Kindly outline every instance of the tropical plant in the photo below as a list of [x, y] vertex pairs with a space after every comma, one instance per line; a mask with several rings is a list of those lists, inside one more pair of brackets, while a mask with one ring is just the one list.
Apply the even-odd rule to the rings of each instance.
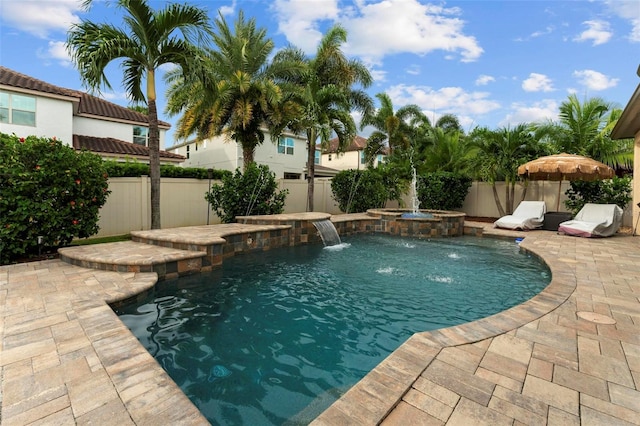
[[267, 38], [266, 29], [257, 27], [255, 19], [245, 20], [244, 13], [240, 11], [232, 29], [221, 14], [215, 21], [216, 32], [213, 36], [214, 48], [204, 49], [199, 68], [189, 76], [168, 73], [169, 86], [167, 113], [173, 115], [182, 114], [177, 124], [176, 138], [185, 138], [196, 133], [198, 140], [224, 135], [227, 139], [236, 141], [243, 148], [243, 161], [245, 170], [253, 160], [256, 147], [264, 142], [264, 128], [268, 130], [273, 141], [277, 141], [282, 132], [299, 111], [280, 86], [282, 82], [301, 72], [304, 64], [294, 61], [284, 61], [282, 55], [269, 62], [274, 46], [273, 40]]
[[[522, 123], [512, 127], [505, 127], [494, 130], [483, 128], [474, 129], [470, 136], [473, 145], [477, 148], [478, 152], [475, 157], [474, 170], [480, 178], [491, 183], [495, 202], [500, 216], [513, 213], [515, 198], [515, 187], [519, 180], [517, 170], [520, 165], [533, 159], [547, 154], [547, 146], [538, 142], [532, 130], [530, 125]], [[505, 206], [503, 206], [498, 195], [496, 185], [496, 181], [505, 181]], [[522, 196], [522, 200], [526, 195], [526, 184]]]
[[569, 188], [565, 193], [568, 198], [565, 202], [565, 205], [574, 215], [578, 213], [586, 203], [607, 204], [616, 204], [623, 210], [632, 199], [631, 192], [631, 178], [627, 177], [621, 178], [615, 177], [609, 180], [587, 181], [572, 181]]
[[[156, 71], [162, 64], [177, 64], [183, 72], [188, 72], [196, 50], [194, 43], [196, 36], [205, 36], [209, 29], [209, 19], [205, 11], [192, 6], [181, 4], [169, 4], [162, 10], [151, 10], [147, 0], [117, 0], [116, 4], [125, 13], [123, 29], [107, 24], [98, 24], [84, 20], [77, 24], [72, 24], [67, 37], [67, 49], [80, 73], [83, 84], [94, 90], [99, 90], [103, 87], [112, 88], [105, 74], [105, 67], [114, 60], [122, 59], [123, 75], [123, 84], [130, 99], [135, 102], [146, 103], [148, 110], [149, 134], [149, 155], [151, 186], [151, 228], [156, 229], [161, 227], [160, 206], [160, 187], [159, 132], [156, 99]], [[84, 4], [90, 4], [92, 0], [87, 0]]]
[[383, 207], [389, 197], [389, 193], [385, 185], [382, 175], [371, 169], [360, 170], [351, 169], [341, 171], [332, 178], [331, 182], [331, 186], [333, 197], [338, 203], [340, 210], [347, 213], [358, 212], [365, 212], [369, 209]]
[[212, 186], [210, 192], [205, 193], [205, 197], [222, 222], [227, 223], [233, 222], [237, 216], [278, 214], [283, 212], [287, 190], [278, 191], [277, 184], [274, 173], [270, 171], [268, 166], [250, 163], [243, 173], [238, 168], [233, 175], [225, 175], [222, 179], [222, 184], [216, 184]]
[[562, 102], [559, 109], [559, 121], [542, 123], [535, 125], [537, 137], [553, 146], [556, 153], [562, 152], [587, 156], [616, 168], [630, 169], [633, 161], [633, 143], [632, 139], [616, 141], [611, 139], [610, 135], [622, 112], [601, 98], [589, 98], [581, 102], [575, 94], [571, 94], [566, 101]]
[[75, 238], [86, 238], [98, 232], [99, 210], [105, 203], [109, 193], [106, 174], [101, 158], [93, 153], [76, 151], [55, 138], [42, 138], [31, 136], [24, 138], [0, 133], [0, 265], [17, 258], [35, 254], [42, 248], [52, 248], [67, 245]]
[[281, 51], [276, 57], [286, 62], [304, 62], [307, 68], [301, 75], [293, 80], [297, 84], [289, 87], [301, 109], [300, 114], [289, 126], [293, 131], [306, 133], [308, 147], [307, 170], [308, 187], [307, 198], [307, 211], [313, 211], [315, 164], [315, 149], [319, 141], [324, 147], [335, 134], [338, 140], [338, 152], [343, 151], [353, 140], [356, 135], [356, 125], [351, 113], [352, 109], [366, 114], [373, 106], [372, 99], [360, 88], [367, 88], [372, 82], [372, 78], [366, 66], [358, 60], [347, 58], [341, 49], [347, 38], [347, 30], [338, 25], [329, 29], [320, 41], [314, 57], [308, 58], [302, 50], [292, 47]]
[[436, 127], [430, 130], [429, 142], [425, 144], [421, 144], [422, 149], [417, 156], [417, 168], [420, 173], [433, 172], [448, 172], [462, 174], [469, 174], [471, 170], [475, 156], [477, 152], [477, 147], [470, 143], [468, 138], [458, 130], [449, 129], [448, 131], [440, 127]]
[[412, 141], [414, 138], [414, 127], [411, 123], [424, 123], [428, 124], [428, 121], [418, 106], [413, 104], [404, 106], [394, 112], [393, 104], [389, 96], [385, 93], [378, 93], [376, 96], [380, 102], [380, 107], [374, 111], [363, 115], [360, 125], [361, 130], [367, 126], [371, 126], [375, 129], [367, 140], [367, 145], [365, 149], [365, 159], [371, 166], [377, 155], [383, 153], [388, 149], [389, 155], [393, 155], [394, 151], [401, 150], [409, 150], [412, 146]]

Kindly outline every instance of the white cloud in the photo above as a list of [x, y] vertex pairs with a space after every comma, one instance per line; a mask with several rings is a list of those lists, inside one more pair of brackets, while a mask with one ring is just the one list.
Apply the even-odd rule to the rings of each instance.
[[499, 108], [500, 104], [496, 101], [489, 98], [489, 93], [485, 92], [468, 92], [459, 87], [445, 87], [435, 90], [426, 86], [411, 86], [402, 84], [387, 88], [386, 92], [391, 99], [395, 108], [410, 104], [416, 104], [425, 112], [430, 120], [434, 115], [438, 115], [449, 113], [457, 115], [461, 119], [486, 114]]
[[59, 41], [49, 41], [47, 50], [39, 49], [36, 54], [37, 57], [46, 61], [53, 60], [58, 62], [62, 66], [67, 67], [71, 67], [72, 63], [71, 59], [66, 50], [65, 42]]
[[591, 90], [595, 91], [599, 91], [607, 89], [616, 86], [619, 80], [615, 78], [611, 78], [599, 72], [592, 70], [585, 70], [573, 71], [573, 76], [577, 78], [579, 83], [584, 86]]
[[338, 5], [338, 0], [277, 0], [273, 3], [272, 8], [276, 13], [279, 31], [285, 35], [288, 41], [308, 53], [314, 53], [318, 44], [324, 33], [319, 29], [319, 21], [328, 20], [337, 20], [340, 12]]
[[458, 17], [461, 13], [458, 8], [451, 8], [421, 3], [417, 0], [388, 0], [372, 2], [358, 1], [353, 7], [339, 9], [336, 0], [277, 0], [274, 6], [280, 21], [279, 28], [291, 43], [310, 53], [314, 50], [322, 35], [318, 26], [321, 21], [326, 20], [338, 22], [347, 29], [349, 36], [345, 49], [348, 54], [359, 56], [370, 63], [378, 63], [387, 55], [399, 53], [409, 53], [424, 55], [437, 50], [445, 51], [450, 57], [458, 57], [463, 63], [477, 60], [483, 52], [475, 37], [463, 33], [464, 21]]
[[552, 83], [551, 79], [547, 76], [543, 74], [535, 73], [530, 73], [529, 78], [525, 79], [522, 84], [523, 90], [527, 92], [549, 92], [555, 90]]
[[77, 0], [34, 0], [30, 1], [10, 0], [2, 0], [2, 23], [21, 31], [26, 32], [41, 38], [46, 38], [50, 32], [66, 32], [72, 23], [78, 23], [80, 19], [77, 14], [81, 9], [81, 3]]
[[636, 0], [608, 0], [606, 2], [610, 9], [620, 17], [629, 21], [632, 28], [628, 36], [629, 39], [633, 42], [640, 42], [640, 3]]
[[510, 105], [510, 111], [503, 120], [498, 123], [499, 127], [515, 126], [515, 125], [523, 123], [531, 123], [557, 119], [558, 113], [558, 103], [554, 100], [547, 99], [529, 105], [517, 102]]
[[491, 82], [495, 82], [495, 78], [491, 76], [487, 75], [481, 75], [476, 79], [475, 84], [475, 85], [479, 86], [483, 86], [486, 85]]
[[554, 31], [554, 27], [552, 26], [547, 26], [544, 30], [538, 31], [535, 32], [530, 35], [531, 38], [535, 38], [550, 34]]
[[578, 42], [593, 40], [593, 46], [603, 44], [609, 41], [613, 34], [614, 33], [610, 30], [610, 26], [608, 22], [599, 20], [589, 20], [582, 23], [588, 27], [588, 29], [584, 31], [578, 36], [574, 38], [574, 41], [580, 41]]
[[234, 0], [230, 6], [220, 6], [218, 9], [219, 13], [223, 15], [224, 16], [231, 16], [235, 15], [236, 7], [236, 1]]
[[406, 72], [411, 75], [420, 75], [421, 71], [421, 67], [419, 65], [413, 64], [406, 69]]

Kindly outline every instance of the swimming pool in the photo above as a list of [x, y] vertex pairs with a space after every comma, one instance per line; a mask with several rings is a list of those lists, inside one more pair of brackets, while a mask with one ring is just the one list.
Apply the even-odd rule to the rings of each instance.
[[551, 279], [547, 267], [535, 257], [522, 252], [514, 242], [470, 237], [431, 241], [374, 235], [347, 238], [347, 245], [328, 249], [315, 245], [299, 246], [227, 259], [220, 270], [159, 283], [154, 293], [142, 303], [120, 307], [117, 312], [130, 329], [211, 422], [221, 424], [307, 424], [397, 347], [413, 333], [459, 324], [488, 316], [525, 301], [543, 289]]

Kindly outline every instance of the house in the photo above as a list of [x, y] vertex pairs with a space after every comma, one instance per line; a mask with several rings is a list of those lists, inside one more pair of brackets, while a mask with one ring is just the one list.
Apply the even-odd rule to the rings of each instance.
[[[54, 137], [78, 150], [86, 149], [95, 153], [106, 159], [122, 161], [131, 159], [147, 162], [149, 157], [148, 142], [148, 116], [83, 92], [56, 86], [23, 74], [0, 65], [0, 132], [25, 137], [32, 135], [42, 137]], [[183, 161], [185, 157], [164, 151], [160, 151], [160, 161], [164, 164], [176, 164]], [[160, 149], [164, 147], [166, 132], [170, 127], [168, 123], [160, 121]]]
[[[612, 131], [611, 136], [612, 139], [619, 139], [634, 138], [633, 187], [632, 216], [634, 233], [639, 226], [640, 218], [640, 83], [635, 90]], [[640, 65], [637, 70], [637, 74], [640, 78]]]
[[[264, 129], [264, 142], [256, 148], [254, 155], [255, 163], [267, 165], [275, 175], [277, 179], [291, 179], [298, 180], [306, 178], [307, 148], [306, 138], [286, 131], [277, 141], [273, 141], [268, 129]], [[201, 141], [193, 140], [177, 144], [169, 148], [169, 152], [187, 157], [182, 165], [186, 167], [212, 168], [233, 171], [243, 167], [243, 151], [240, 144], [223, 136], [219, 136]], [[338, 172], [323, 168], [316, 162], [316, 166], [320, 173], [319, 177], [333, 176]], [[316, 152], [316, 161], [320, 160], [320, 153]]]
[[[359, 169], [366, 169], [367, 165], [365, 159], [365, 149], [367, 145], [367, 139], [360, 136], [356, 136], [348, 147], [342, 152], [338, 152], [338, 138], [334, 138], [330, 140], [327, 148], [322, 151], [321, 158], [321, 164], [338, 170]], [[379, 154], [374, 160], [374, 168], [385, 160], [386, 155]]]

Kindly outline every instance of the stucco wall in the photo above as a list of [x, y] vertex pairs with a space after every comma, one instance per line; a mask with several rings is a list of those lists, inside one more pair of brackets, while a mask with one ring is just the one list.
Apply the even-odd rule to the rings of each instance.
[[[73, 105], [72, 101], [39, 97], [35, 96], [36, 100], [36, 127], [29, 126], [0, 123], [0, 131], [9, 134], [15, 133], [19, 137], [25, 137], [33, 135], [40, 137], [55, 137], [68, 145], [72, 145], [73, 125]], [[20, 95], [27, 96], [26, 94], [2, 90], [8, 93], [16, 93]]]

